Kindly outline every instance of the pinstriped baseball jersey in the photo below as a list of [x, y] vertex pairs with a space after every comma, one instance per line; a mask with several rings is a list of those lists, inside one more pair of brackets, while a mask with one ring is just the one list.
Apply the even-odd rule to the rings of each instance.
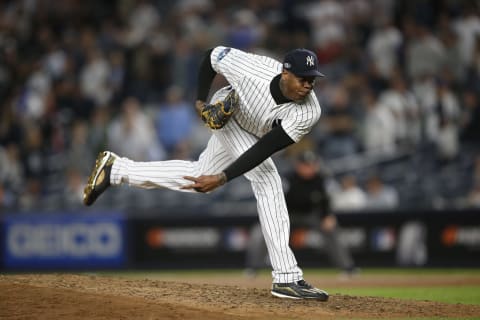
[[215, 71], [222, 74], [235, 89], [240, 97], [241, 104], [234, 116], [242, 128], [260, 138], [271, 130], [275, 121], [281, 120], [282, 127], [292, 140], [297, 142], [305, 135], [310, 132], [311, 128], [317, 123], [321, 113], [321, 108], [315, 95], [312, 91], [300, 105], [293, 102], [277, 105], [270, 93], [269, 86], [272, 78], [282, 72], [282, 64], [271, 58], [244, 52], [239, 50], [220, 46], [215, 48], [211, 55], [211, 64]]

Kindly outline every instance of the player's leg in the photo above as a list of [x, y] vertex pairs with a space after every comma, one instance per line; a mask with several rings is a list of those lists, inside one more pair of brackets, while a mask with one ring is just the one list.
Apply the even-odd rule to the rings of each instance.
[[226, 167], [232, 161], [229, 155], [225, 151], [215, 136], [212, 136], [206, 148], [201, 154], [197, 161], [174, 160], [162, 161], [136, 162], [126, 158], [118, 158], [114, 163], [112, 168], [111, 185], [127, 184], [130, 186], [148, 189], [157, 188], [167, 188], [173, 190], [187, 192], [197, 192], [193, 190], [179, 189], [189, 182], [182, 177], [187, 176], [198, 176], [202, 174], [210, 174], [217, 173]]
[[232, 160], [230, 156], [223, 148], [216, 137], [212, 136], [208, 143], [206, 148], [202, 153], [197, 161], [172, 160], [166, 161], [137, 162], [127, 158], [120, 157], [111, 152], [106, 151], [100, 154], [84, 191], [84, 203], [89, 206], [97, 199], [99, 195], [105, 191], [108, 186], [124, 184], [135, 187], [148, 189], [159, 188], [166, 188], [179, 191], [188, 192], [196, 192], [193, 190], [180, 189], [180, 187], [189, 183], [182, 177], [217, 173], [224, 169]]
[[[328, 301], [328, 293], [312, 286], [303, 280], [302, 270], [298, 267], [294, 255], [289, 246], [290, 224], [280, 176], [271, 158], [269, 158], [244, 175], [251, 183], [254, 194], [257, 200], [257, 207], [262, 230], [273, 270], [272, 274], [273, 280], [271, 294], [278, 297], [294, 299], [314, 299], [322, 301]], [[232, 158], [236, 158], [257, 142], [257, 138], [243, 130], [235, 121], [231, 121], [221, 130], [214, 133], [223, 144], [225, 150], [231, 154]]]
[[[275, 166], [271, 159], [268, 159], [244, 175], [251, 183], [254, 194], [257, 200], [257, 207], [262, 230], [268, 250], [273, 270], [273, 282], [278, 283], [285, 283], [294, 282], [302, 279], [303, 275], [301, 269], [297, 266], [297, 262], [289, 246], [290, 223], [282, 186], [281, 179]], [[230, 121], [225, 128], [218, 130], [214, 133], [227, 151], [232, 155], [232, 158], [237, 158], [259, 140], [256, 137], [242, 129], [236, 122]]]

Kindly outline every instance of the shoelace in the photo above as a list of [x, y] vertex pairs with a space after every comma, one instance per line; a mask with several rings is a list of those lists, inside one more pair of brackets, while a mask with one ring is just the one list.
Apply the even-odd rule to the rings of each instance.
[[302, 279], [302, 280], [297, 281], [297, 285], [304, 287], [307, 287], [305, 288], [310, 289], [314, 287], [309, 284], [309, 283]]

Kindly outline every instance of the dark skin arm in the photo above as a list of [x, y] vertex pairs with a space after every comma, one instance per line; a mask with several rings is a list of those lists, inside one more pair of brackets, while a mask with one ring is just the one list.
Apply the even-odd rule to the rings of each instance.
[[182, 177], [185, 179], [194, 182], [193, 184], [182, 186], [181, 189], [193, 189], [199, 192], [205, 193], [213, 190], [222, 185], [226, 183], [226, 177], [223, 172], [215, 175], [202, 175], [198, 177], [186, 176]]

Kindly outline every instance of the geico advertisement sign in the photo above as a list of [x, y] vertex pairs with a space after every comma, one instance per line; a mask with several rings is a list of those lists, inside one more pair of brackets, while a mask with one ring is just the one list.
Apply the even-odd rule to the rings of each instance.
[[7, 230], [7, 237], [6, 241], [8, 253], [12, 256], [17, 257], [58, 257], [65, 256], [78, 258], [91, 256], [102, 257], [113, 257], [119, 255], [122, 249], [122, 234], [121, 229], [118, 223], [108, 222], [86, 223], [79, 222], [75, 223], [59, 224], [51, 223], [39, 224], [17, 223], [10, 225]]

